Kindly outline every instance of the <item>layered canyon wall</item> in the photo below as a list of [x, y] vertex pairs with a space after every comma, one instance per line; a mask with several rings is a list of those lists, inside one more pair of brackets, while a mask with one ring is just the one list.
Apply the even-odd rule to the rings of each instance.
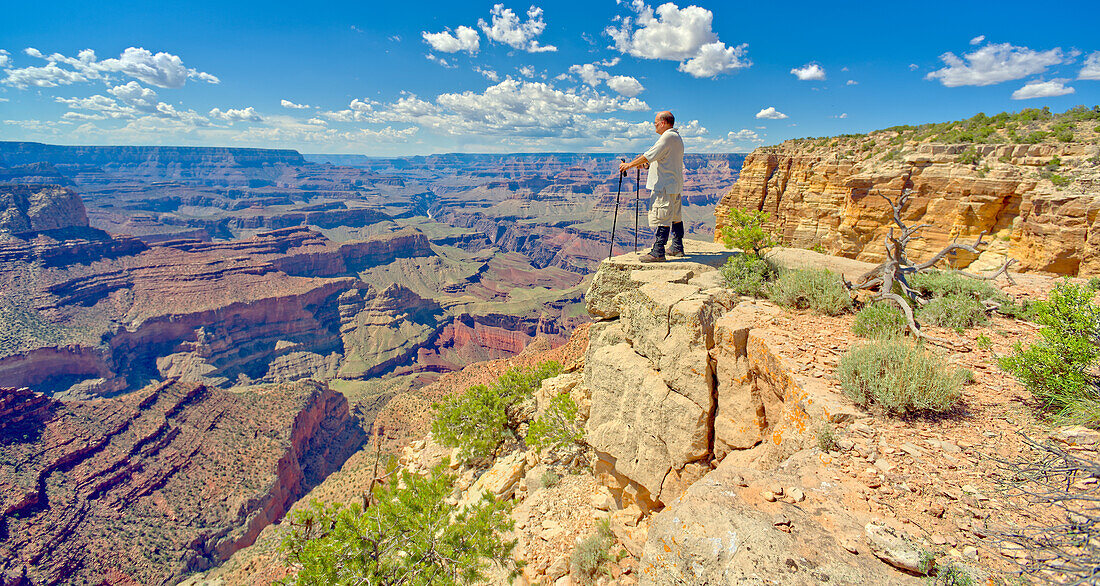
[[93, 401], [55, 401], [27, 390], [0, 388], [0, 430], [4, 438], [0, 475], [0, 575], [1, 584], [122, 583], [166, 584], [175, 582], [185, 573], [208, 568], [254, 542], [260, 530], [283, 516], [293, 503], [336, 469], [363, 444], [365, 434], [350, 413], [346, 399], [318, 382], [306, 381], [254, 388], [247, 392], [232, 392], [171, 380], [122, 397]]

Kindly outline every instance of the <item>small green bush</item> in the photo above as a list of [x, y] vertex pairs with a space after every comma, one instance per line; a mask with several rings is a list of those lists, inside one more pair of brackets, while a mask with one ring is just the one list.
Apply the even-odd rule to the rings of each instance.
[[613, 543], [613, 538], [608, 519], [604, 519], [599, 522], [595, 533], [590, 535], [577, 544], [573, 551], [570, 561], [570, 575], [584, 583], [590, 583], [594, 582], [600, 570], [611, 558], [609, 551]]
[[729, 224], [722, 229], [722, 238], [726, 248], [735, 248], [745, 252], [750, 252], [760, 258], [762, 250], [780, 244], [773, 232], [764, 227], [770, 219], [770, 215], [766, 212], [755, 210], [743, 210], [739, 208], [731, 208], [728, 217]]
[[769, 295], [772, 300], [782, 305], [800, 309], [809, 309], [815, 312], [827, 315], [838, 315], [851, 309], [852, 302], [848, 292], [837, 275], [825, 269], [795, 269], [781, 272], [778, 279], [769, 289]]
[[978, 299], [973, 296], [962, 293], [955, 293], [934, 298], [921, 308], [918, 314], [919, 319], [933, 325], [958, 329], [966, 329], [987, 323], [988, 319], [984, 307]]
[[567, 392], [562, 393], [551, 399], [550, 403], [544, 413], [530, 423], [526, 438], [526, 443], [541, 453], [545, 450], [554, 451], [563, 451], [575, 448], [582, 444], [584, 439], [584, 430], [577, 422], [578, 407]]
[[904, 334], [907, 324], [904, 313], [892, 303], [880, 302], [867, 305], [857, 313], [853, 321], [852, 330], [857, 336], [873, 339], [894, 338]]
[[969, 374], [959, 369], [949, 370], [942, 360], [919, 345], [903, 339], [875, 341], [856, 347], [841, 357], [837, 372], [843, 391], [855, 403], [865, 407], [875, 405], [887, 413], [899, 415], [923, 412], [945, 412], [954, 407], [961, 399], [961, 387]]
[[836, 433], [832, 426], [826, 423], [821, 426], [817, 432], [817, 445], [820, 450], [824, 452], [832, 451], [837, 449]]
[[988, 281], [970, 278], [960, 274], [946, 271], [924, 271], [908, 275], [907, 280], [910, 287], [923, 297], [939, 297], [956, 294], [965, 294], [983, 300], [997, 299], [1003, 294]]
[[1072, 179], [1056, 174], [1052, 173], [1046, 176], [1056, 187], [1063, 187], [1067, 186], [1072, 183]]
[[1093, 277], [1088, 280], [1088, 285], [1091, 289], [1100, 291], [1100, 277]]
[[981, 161], [981, 157], [975, 148], [971, 147], [964, 150], [958, 157], [957, 162], [968, 165], [974, 165]]
[[562, 366], [555, 362], [543, 362], [533, 369], [510, 369], [490, 385], [474, 385], [459, 395], [433, 405], [436, 415], [432, 423], [432, 435], [444, 446], [460, 448], [460, 457], [468, 461], [481, 462], [493, 457], [509, 437], [515, 437], [520, 422], [509, 420], [509, 409], [530, 398], [543, 380], [559, 374]]
[[554, 471], [549, 469], [545, 470], [539, 478], [539, 482], [542, 488], [551, 488], [557, 485], [561, 480], [561, 476]]
[[515, 576], [515, 564], [510, 557], [517, 541], [503, 541], [500, 536], [514, 526], [509, 514], [509, 504], [487, 497], [463, 509], [457, 509], [448, 502], [453, 489], [454, 476], [437, 467], [427, 477], [402, 472], [400, 483], [394, 482], [376, 489], [373, 504], [364, 511], [358, 502], [348, 506], [340, 504], [326, 505], [314, 500], [310, 508], [291, 512], [286, 522], [291, 529], [284, 535], [282, 546], [290, 561], [300, 566], [298, 573], [287, 580], [287, 584], [455, 585], [487, 582], [490, 564], [510, 569]]
[[777, 268], [763, 258], [751, 254], [741, 253], [730, 257], [725, 264], [719, 269], [726, 286], [740, 294], [761, 297], [766, 296], [767, 284], [774, 279], [777, 273]]
[[1017, 342], [1013, 354], [999, 358], [1000, 366], [1015, 376], [1057, 419], [1100, 427], [1100, 381], [1093, 372], [1100, 358], [1100, 307], [1092, 301], [1095, 291], [1092, 287], [1062, 282], [1051, 292], [1049, 300], [1033, 303], [1031, 315], [1033, 320], [1043, 326], [1039, 341], [1027, 347]]

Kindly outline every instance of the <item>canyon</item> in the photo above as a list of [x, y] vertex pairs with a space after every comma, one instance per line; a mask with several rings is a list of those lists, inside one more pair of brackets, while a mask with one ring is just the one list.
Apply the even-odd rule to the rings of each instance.
[[[930, 224], [910, 249], [919, 261], [953, 240], [983, 239], [982, 254], [955, 258], [954, 267], [984, 270], [1013, 257], [1031, 291], [1050, 284], [1042, 274], [1098, 275], [1100, 151], [1094, 142], [952, 145], [899, 128], [864, 135], [790, 141], [745, 155], [688, 155], [684, 198], [690, 257], [658, 266], [639, 264], [634, 253], [632, 176], [616, 194], [616, 154], [440, 155], [386, 159], [257, 149], [158, 147], [76, 147], [0, 142], [0, 502], [0, 585], [67, 582], [162, 583], [228, 577], [229, 583], [255, 583], [286, 575], [276, 550], [285, 513], [311, 499], [358, 499], [371, 471], [368, 436], [416, 472], [445, 451], [425, 436], [434, 402], [514, 366], [561, 359], [568, 372], [547, 389], [567, 389], [581, 406], [592, 474], [564, 484], [604, 494], [602, 507], [633, 574], [688, 568], [725, 529], [743, 527], [770, 550], [717, 559], [707, 570], [758, 567], [798, 582], [912, 582], [871, 556], [847, 558], [889, 509], [858, 475], [859, 455], [813, 452], [817, 429], [832, 425], [858, 445], [872, 424], [882, 428], [867, 437], [902, 441], [898, 428], [854, 407], [818, 372], [838, 351], [805, 328], [818, 327], [850, 345], [846, 328], [731, 294], [716, 270], [732, 253], [706, 241], [719, 240], [731, 207], [764, 211], [785, 245], [774, 257], [782, 266], [828, 266], [852, 279], [882, 257], [892, 198], [911, 189], [906, 222]], [[519, 454], [498, 462], [517, 483], [508, 494], [534, 500], [517, 508], [518, 536], [534, 580], [553, 578], [552, 551], [565, 555], [598, 515], [594, 510], [570, 532], [540, 535], [537, 510], [553, 508], [535, 485], [547, 466], [537, 455]], [[880, 485], [925, 504], [938, 498], [912, 472], [926, 462], [915, 458], [875, 476]], [[810, 514], [789, 508], [802, 500], [762, 498], [774, 485], [809, 497], [819, 508]], [[693, 522], [687, 541], [675, 541], [680, 518]], [[942, 520], [921, 518], [926, 525], [953, 532]], [[642, 248], [652, 233], [644, 225], [637, 235]], [[812, 548], [792, 541], [791, 524]]]

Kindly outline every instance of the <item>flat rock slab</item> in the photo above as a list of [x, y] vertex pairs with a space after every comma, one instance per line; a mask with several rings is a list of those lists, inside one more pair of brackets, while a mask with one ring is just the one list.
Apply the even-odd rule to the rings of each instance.
[[609, 319], [619, 316], [619, 308], [613, 297], [646, 284], [656, 282], [685, 283], [704, 274], [716, 271], [728, 258], [737, 253], [717, 243], [685, 239], [685, 257], [669, 257], [665, 262], [643, 263], [638, 260], [644, 252], [623, 254], [602, 262], [585, 297], [588, 313], [595, 317]]

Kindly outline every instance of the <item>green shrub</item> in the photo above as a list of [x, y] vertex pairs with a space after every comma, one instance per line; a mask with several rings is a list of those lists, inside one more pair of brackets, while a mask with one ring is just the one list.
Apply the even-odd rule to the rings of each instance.
[[1063, 187], [1067, 186], [1072, 183], [1072, 179], [1065, 177], [1061, 175], [1051, 173], [1045, 177], [1050, 180], [1056, 187]]
[[433, 406], [436, 416], [432, 423], [432, 434], [444, 446], [460, 448], [460, 457], [468, 461], [480, 462], [493, 457], [509, 437], [515, 437], [519, 422], [510, 419], [509, 412], [516, 405], [530, 398], [544, 379], [557, 375], [562, 370], [557, 362], [545, 362], [530, 370], [514, 369], [509, 370], [490, 385], [474, 385], [463, 393]]
[[551, 488], [557, 485], [561, 481], [561, 476], [551, 469], [546, 469], [539, 478], [539, 482], [542, 488]]
[[836, 434], [832, 426], [827, 423], [820, 426], [817, 432], [817, 445], [820, 450], [824, 452], [832, 451], [837, 449]]
[[571, 576], [578, 579], [584, 583], [594, 582], [600, 570], [611, 558], [609, 551], [613, 543], [613, 538], [608, 519], [604, 519], [598, 523], [596, 532], [583, 539], [575, 546], [570, 561], [570, 568]]
[[761, 297], [766, 296], [768, 282], [774, 279], [777, 272], [776, 268], [765, 259], [751, 254], [741, 253], [730, 257], [725, 264], [719, 269], [726, 286], [740, 294]]
[[294, 511], [288, 517], [289, 531], [284, 535], [282, 546], [290, 561], [301, 568], [286, 584], [452, 585], [486, 582], [491, 564], [506, 568], [515, 573], [511, 553], [517, 542], [501, 540], [500, 534], [513, 528], [508, 504], [487, 497], [461, 510], [446, 501], [451, 496], [454, 477], [438, 467], [424, 477], [403, 472], [401, 480], [376, 489], [374, 503], [365, 510], [357, 503], [347, 506], [341, 504], [325, 505], [315, 500], [308, 509]]
[[971, 147], [963, 151], [958, 157], [957, 162], [968, 165], [976, 165], [981, 159], [981, 157], [975, 148]]
[[853, 321], [852, 330], [857, 336], [874, 339], [891, 338], [901, 336], [905, 331], [908, 325], [904, 313], [892, 303], [884, 302], [878, 302], [866, 306], [857, 313]]
[[841, 358], [837, 372], [842, 388], [847, 396], [857, 404], [865, 407], [875, 405], [887, 413], [901, 415], [920, 412], [945, 412], [954, 407], [961, 399], [961, 387], [968, 373], [959, 369], [949, 370], [942, 360], [919, 345], [903, 339], [877, 341], [853, 348]]
[[530, 423], [526, 438], [526, 443], [541, 453], [545, 450], [554, 451], [564, 451], [582, 445], [584, 438], [584, 430], [577, 422], [578, 407], [567, 392], [562, 393], [551, 399], [550, 403], [542, 415]]
[[770, 215], [765, 212], [756, 210], [743, 210], [739, 208], [731, 208], [728, 217], [729, 224], [722, 229], [722, 238], [726, 248], [735, 248], [745, 252], [750, 252], [759, 258], [763, 249], [775, 246], [779, 243], [776, 236], [764, 226], [770, 219]]
[[1100, 384], [1093, 370], [1100, 358], [1100, 308], [1092, 300], [1096, 290], [1062, 281], [1051, 293], [1048, 301], [1035, 302], [1032, 307], [1032, 319], [1044, 327], [1040, 331], [1040, 340], [1027, 347], [1017, 342], [1013, 354], [999, 358], [1000, 366], [1012, 374], [1058, 419], [1100, 427]]
[[824, 269], [798, 269], [781, 272], [778, 279], [769, 289], [769, 295], [772, 300], [782, 305], [800, 309], [809, 309], [815, 312], [827, 315], [837, 315], [849, 310], [852, 304], [848, 291], [843, 285], [838, 275]]
[[957, 273], [945, 271], [925, 271], [911, 274], [907, 278], [910, 287], [923, 297], [939, 297], [956, 294], [965, 294], [983, 300], [997, 299], [1002, 296], [1001, 292], [988, 281], [970, 278]]
[[989, 322], [984, 307], [978, 299], [971, 295], [963, 293], [953, 293], [943, 296], [934, 298], [922, 307], [918, 313], [919, 319], [933, 325], [958, 329], [966, 329]]
[[1088, 282], [1088, 287], [1094, 290], [1100, 290], [1100, 277], [1091, 277]]

